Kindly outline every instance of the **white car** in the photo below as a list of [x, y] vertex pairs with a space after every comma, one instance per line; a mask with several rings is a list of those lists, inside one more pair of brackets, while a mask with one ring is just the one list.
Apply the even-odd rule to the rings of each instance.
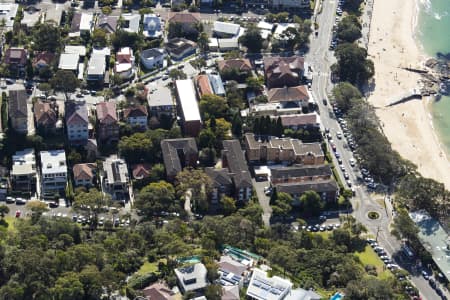
[[355, 159], [354, 158], [350, 158], [349, 161], [350, 166], [354, 167], [355, 165]]
[[340, 139], [342, 138], [342, 133], [341, 132], [337, 132], [336, 135], [337, 138]]

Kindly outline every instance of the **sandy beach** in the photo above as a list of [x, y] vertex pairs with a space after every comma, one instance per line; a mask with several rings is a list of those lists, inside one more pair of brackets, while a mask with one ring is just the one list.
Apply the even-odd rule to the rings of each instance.
[[414, 88], [418, 87], [419, 75], [402, 69], [400, 67], [420, 67], [425, 58], [421, 53], [414, 39], [414, 27], [417, 10], [415, 0], [394, 1], [390, 0], [375, 0], [370, 32], [369, 47], [368, 52], [375, 65], [375, 88], [368, 100], [377, 108], [377, 114], [381, 121], [384, 133], [392, 144], [393, 148], [399, 152], [402, 156], [410, 160], [417, 165], [420, 172], [423, 176], [432, 178], [445, 184], [446, 188], [450, 190], [450, 165], [445, 153], [442, 149], [433, 128], [428, 107], [428, 100], [414, 100], [391, 107], [384, 107], [393, 99]]

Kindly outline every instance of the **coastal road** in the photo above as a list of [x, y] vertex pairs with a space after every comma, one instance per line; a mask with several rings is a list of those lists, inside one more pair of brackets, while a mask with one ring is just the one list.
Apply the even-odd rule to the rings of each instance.
[[[323, 128], [329, 128], [338, 152], [340, 153], [345, 167], [349, 175], [355, 189], [355, 196], [352, 200], [353, 212], [353, 216], [360, 222], [367, 227], [368, 231], [376, 237], [379, 244], [385, 248], [387, 253], [391, 255], [400, 265], [410, 271], [411, 275], [411, 280], [418, 289], [423, 299], [431, 300], [440, 298], [425, 279], [420, 275], [420, 269], [415, 267], [412, 263], [402, 259], [401, 250], [401, 243], [395, 237], [390, 234], [390, 225], [392, 221], [392, 209], [389, 198], [385, 195], [381, 195], [381, 199], [377, 199], [368, 192], [364, 184], [360, 184], [359, 178], [361, 177], [357, 167], [352, 168], [349, 163], [349, 159], [354, 156], [348, 147], [344, 138], [340, 140], [336, 138], [336, 132], [342, 131], [340, 126], [334, 116], [328, 96], [333, 88], [333, 84], [330, 79], [330, 67], [335, 61], [334, 55], [329, 49], [332, 29], [335, 21], [335, 13], [337, 4], [337, 0], [323, 0], [322, 8], [322, 12], [317, 15], [317, 23], [319, 24], [318, 35], [311, 40], [310, 46], [310, 50], [306, 57], [306, 61], [310, 63], [313, 69], [313, 75], [312, 92], [318, 105]], [[368, 211], [375, 211], [379, 213], [380, 218], [376, 220], [370, 220], [367, 216]], [[332, 156], [336, 166], [338, 166], [335, 155]], [[341, 178], [343, 178], [341, 170], [339, 170]], [[326, 106], [323, 101], [323, 99], [326, 99]]]

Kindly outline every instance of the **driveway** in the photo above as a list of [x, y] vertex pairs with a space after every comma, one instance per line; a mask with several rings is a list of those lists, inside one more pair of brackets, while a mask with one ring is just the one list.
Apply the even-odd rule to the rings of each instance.
[[272, 212], [272, 209], [270, 205], [270, 197], [266, 196], [264, 192], [264, 187], [269, 186], [269, 182], [267, 181], [259, 181], [257, 182], [253, 177], [252, 179], [252, 183], [257, 195], [259, 203], [263, 209], [263, 213], [262, 217], [263, 221], [266, 226], [270, 226], [270, 220]]

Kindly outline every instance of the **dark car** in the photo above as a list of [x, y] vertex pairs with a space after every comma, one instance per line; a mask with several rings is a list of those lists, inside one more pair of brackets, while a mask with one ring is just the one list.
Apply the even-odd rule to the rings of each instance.
[[50, 202], [49, 205], [50, 208], [57, 208], [59, 205], [59, 203], [57, 202]]

